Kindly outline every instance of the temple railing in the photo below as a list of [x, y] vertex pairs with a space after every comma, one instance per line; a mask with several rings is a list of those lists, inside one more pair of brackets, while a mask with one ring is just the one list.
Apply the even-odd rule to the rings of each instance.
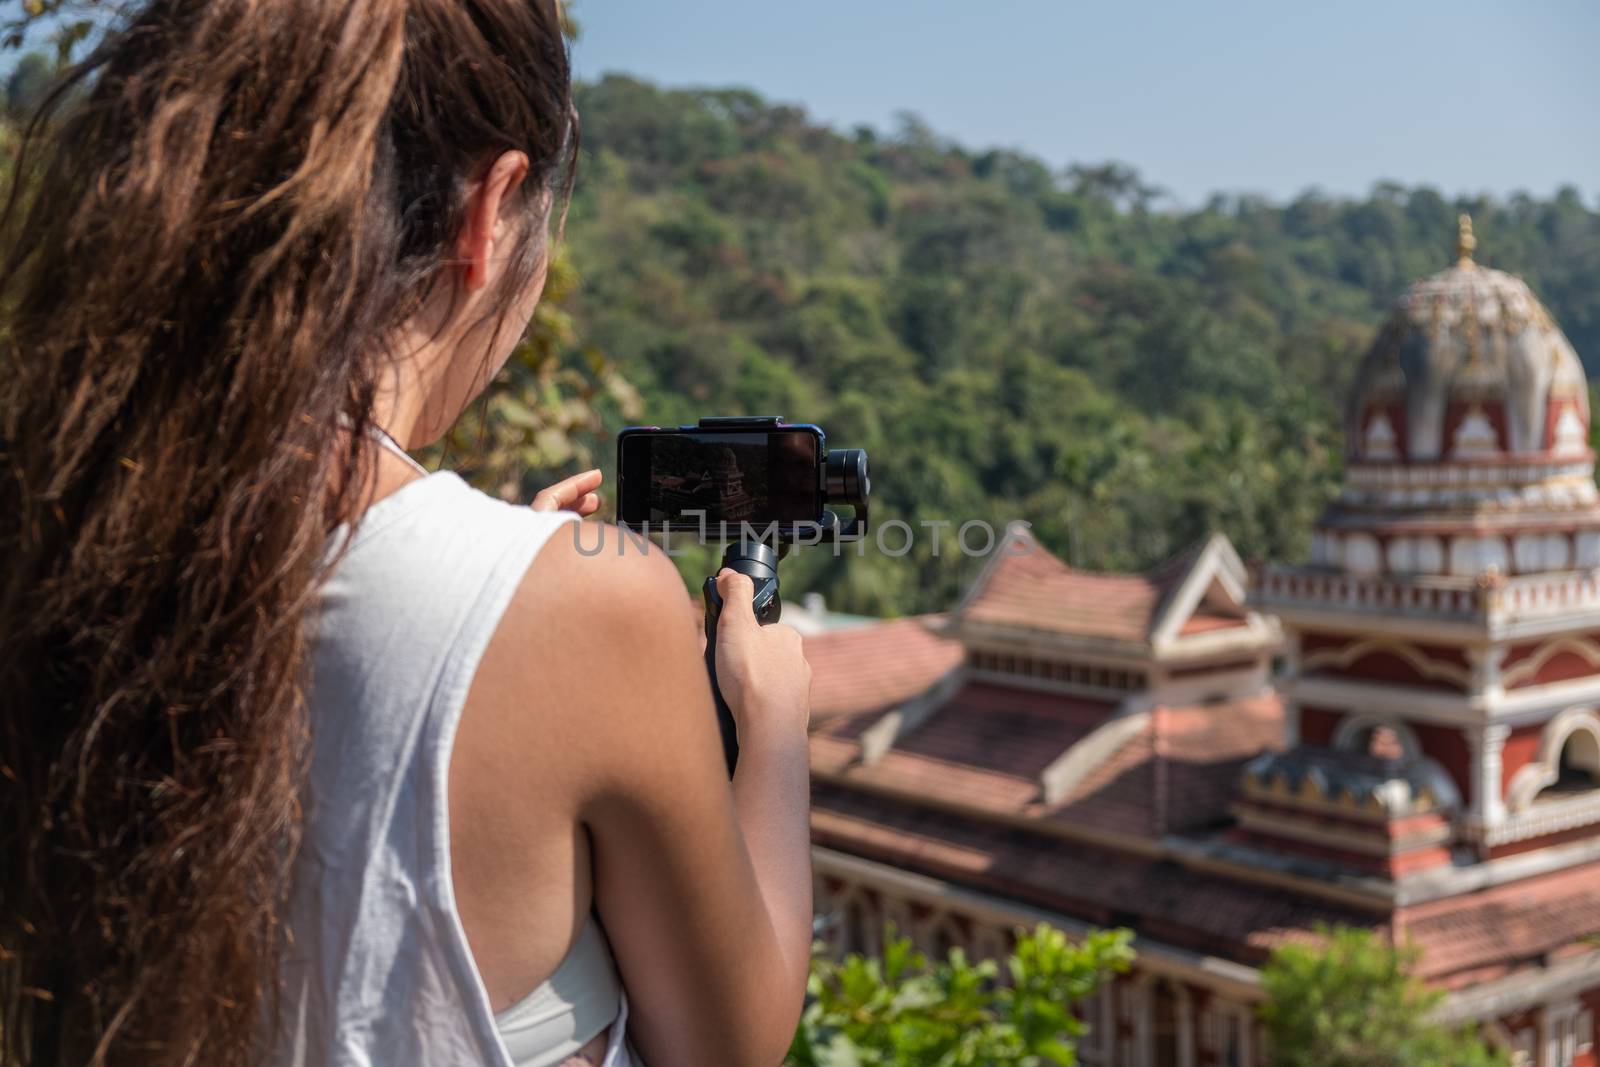
[[1600, 610], [1600, 570], [1558, 572], [1506, 578], [1492, 572], [1475, 578], [1435, 577], [1356, 576], [1330, 569], [1269, 567], [1256, 570], [1252, 577], [1251, 603], [1259, 610], [1321, 609], [1377, 612], [1460, 622], [1495, 622], [1570, 614], [1586, 610]]

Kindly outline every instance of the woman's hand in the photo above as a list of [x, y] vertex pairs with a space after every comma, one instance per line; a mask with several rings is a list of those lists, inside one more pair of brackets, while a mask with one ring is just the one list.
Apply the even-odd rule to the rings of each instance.
[[717, 575], [718, 590], [724, 602], [717, 626], [716, 672], [719, 688], [735, 718], [741, 737], [762, 736], [763, 732], [775, 730], [803, 737], [809, 716], [811, 670], [803, 654], [800, 633], [783, 624], [763, 626], [757, 623], [752, 610], [754, 587], [750, 577], [726, 568]]
[[598, 511], [601, 501], [595, 490], [600, 486], [603, 476], [599, 469], [593, 469], [583, 473], [572, 476], [542, 490], [534, 498], [531, 505], [533, 510], [549, 512], [564, 510], [574, 511], [580, 516], [587, 517]]

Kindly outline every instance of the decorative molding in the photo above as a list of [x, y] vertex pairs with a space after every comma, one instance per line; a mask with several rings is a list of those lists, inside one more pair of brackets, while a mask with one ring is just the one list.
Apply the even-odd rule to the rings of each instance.
[[[1275, 619], [1265, 617], [1249, 608], [1248, 597], [1249, 572], [1229, 540], [1221, 532], [1214, 532], [1196, 557], [1180, 585], [1161, 607], [1150, 628], [1149, 639], [1155, 658], [1164, 662], [1214, 655], [1246, 645], [1264, 650], [1281, 641], [1281, 632]], [[1214, 585], [1219, 587], [1229, 604], [1244, 613], [1243, 627], [1184, 636], [1180, 634], [1182, 627], [1194, 614]]]
[[1554, 478], [1579, 478], [1592, 473], [1594, 460], [1581, 458], [1548, 462], [1539, 460], [1536, 456], [1502, 455], [1472, 463], [1446, 461], [1383, 463], [1360, 461], [1350, 463], [1345, 470], [1345, 490], [1384, 492], [1400, 489], [1469, 486], [1491, 488], [1510, 488]]
[[1254, 603], [1258, 609], [1277, 613], [1287, 624], [1304, 629], [1350, 630], [1358, 634], [1376, 632], [1436, 637], [1450, 633], [1481, 641], [1544, 636], [1600, 627], [1600, 567], [1511, 577], [1383, 576], [1361, 577], [1313, 567], [1267, 567], [1256, 571]]
[[[1460, 794], [1453, 779], [1437, 761], [1422, 754], [1419, 745], [1416, 756], [1397, 762], [1392, 779], [1359, 799], [1352, 790], [1353, 781], [1330, 781], [1326, 768], [1312, 766], [1301, 772], [1283, 767], [1293, 749], [1264, 753], [1247, 763], [1242, 777], [1242, 793], [1271, 802], [1290, 802], [1297, 808], [1321, 810], [1340, 818], [1384, 822], [1397, 817], [1434, 812], [1457, 812], [1462, 806]], [[1290, 777], [1303, 773], [1297, 788], [1291, 786]]]
[[1102, 724], [1063, 751], [1040, 774], [1039, 781], [1044, 803], [1053, 805], [1061, 802], [1075, 790], [1086, 777], [1122, 748], [1145, 731], [1150, 721], [1150, 711], [1143, 711], [1121, 714]]
[[1479, 836], [1484, 844], [1493, 846], [1547, 836], [1590, 825], [1600, 823], [1600, 791], [1560, 800], [1542, 802], [1529, 810], [1509, 815], [1497, 826], [1486, 827]]
[[1432, 659], [1414, 645], [1407, 642], [1375, 637], [1358, 640], [1339, 648], [1322, 649], [1302, 655], [1302, 672], [1309, 672], [1328, 666], [1347, 669], [1364, 656], [1375, 653], [1389, 653], [1411, 665], [1423, 678], [1448, 680], [1467, 690], [1472, 688], [1473, 676], [1470, 669]]
[[1247, 806], [1235, 805], [1233, 811], [1242, 827], [1272, 836], [1368, 856], [1387, 857], [1398, 855], [1423, 847], [1446, 844], [1452, 836], [1451, 826], [1445, 824], [1414, 832], [1403, 837], [1391, 838], [1365, 835], [1349, 830], [1316, 827], [1290, 817], [1263, 812]]
[[944, 704], [967, 680], [968, 670], [958, 665], [940, 678], [932, 687], [882, 716], [862, 733], [860, 740], [861, 750], [861, 763], [870, 765], [877, 762], [893, 745], [916, 729], [936, 710]]
[[1481, 726], [1490, 723], [1509, 725], [1541, 725], [1566, 707], [1600, 705], [1600, 674], [1501, 694], [1465, 693], [1420, 689], [1337, 676], [1305, 677], [1284, 681], [1281, 687], [1286, 699], [1296, 699], [1309, 706], [1393, 716], [1411, 721], [1463, 727]]
[[1512, 688], [1526, 679], [1534, 679], [1542, 668], [1558, 654], [1564, 651], [1578, 655], [1600, 674], [1600, 645], [1592, 640], [1568, 636], [1542, 643], [1532, 655], [1508, 668], [1503, 672], [1501, 680], [1504, 688]]

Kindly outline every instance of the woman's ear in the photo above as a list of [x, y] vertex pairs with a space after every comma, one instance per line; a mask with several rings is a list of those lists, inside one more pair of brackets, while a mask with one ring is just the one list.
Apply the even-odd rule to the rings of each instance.
[[507, 231], [501, 212], [506, 201], [514, 197], [529, 168], [529, 158], [520, 150], [500, 154], [481, 178], [471, 184], [468, 190], [465, 222], [458, 240], [457, 256], [464, 269], [464, 284], [468, 293], [484, 288], [494, 277], [497, 252], [503, 258]]

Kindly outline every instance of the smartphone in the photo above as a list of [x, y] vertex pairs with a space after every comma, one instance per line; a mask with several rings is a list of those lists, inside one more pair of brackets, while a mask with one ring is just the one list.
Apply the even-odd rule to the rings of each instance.
[[618, 516], [620, 523], [635, 528], [713, 533], [724, 525], [733, 530], [746, 523], [762, 532], [775, 524], [782, 537], [811, 530], [825, 521], [824, 469], [828, 453], [823, 430], [812, 424], [785, 424], [774, 418], [757, 419], [704, 419], [699, 425], [674, 427], [628, 427], [618, 437]]

